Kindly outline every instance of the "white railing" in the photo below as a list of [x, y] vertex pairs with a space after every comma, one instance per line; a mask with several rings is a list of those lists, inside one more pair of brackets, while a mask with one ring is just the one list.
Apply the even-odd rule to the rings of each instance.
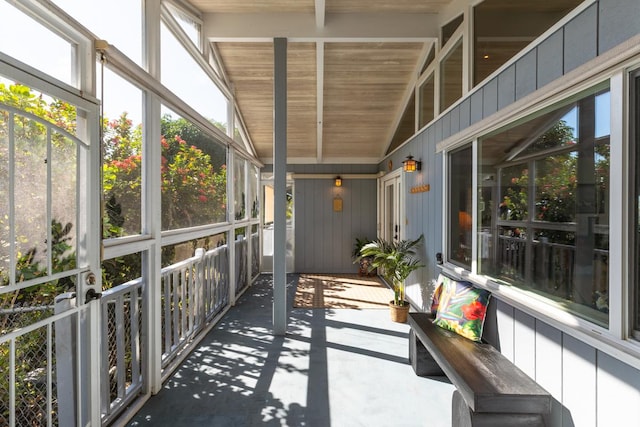
[[144, 283], [140, 278], [104, 291], [101, 300], [102, 311], [101, 334], [102, 341], [101, 382], [101, 411], [103, 423], [108, 423], [123, 409], [142, 392], [143, 381], [142, 374], [142, 363], [144, 359], [142, 354], [141, 331], [143, 323], [143, 297]]
[[227, 246], [222, 246], [206, 252], [202, 249], [197, 249], [195, 256], [165, 268], [161, 269], [161, 290], [162, 356], [162, 365], [164, 369], [171, 361], [207, 323], [212, 317], [223, 309], [229, 303], [228, 258]]

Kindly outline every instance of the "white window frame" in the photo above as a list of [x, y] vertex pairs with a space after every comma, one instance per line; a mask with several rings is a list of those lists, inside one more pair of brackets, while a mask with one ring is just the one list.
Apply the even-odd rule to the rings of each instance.
[[[557, 104], [605, 81], [609, 80], [610, 94], [610, 146], [611, 150], [609, 216], [610, 227], [609, 268], [609, 325], [605, 328], [566, 312], [546, 298], [516, 287], [495, 282], [477, 273], [477, 200], [474, 200], [473, 243], [473, 257], [471, 271], [447, 262], [449, 254], [445, 253], [444, 270], [465, 278], [479, 286], [489, 290], [498, 298], [518, 309], [640, 370], [640, 342], [631, 337], [631, 315], [629, 307], [632, 283], [630, 271], [633, 260], [629, 259], [630, 230], [629, 203], [633, 188], [630, 182], [629, 137], [629, 79], [632, 72], [640, 69], [640, 48], [630, 49], [620, 50], [603, 59], [599, 57], [599, 64], [587, 64], [577, 72], [569, 74], [559, 79], [552, 88], [545, 88], [534, 97], [530, 97], [505, 109], [499, 118], [488, 118], [438, 144], [438, 151], [443, 151], [443, 181], [446, 187], [443, 193], [443, 206], [448, 206], [449, 173], [446, 166], [450, 152], [473, 142], [474, 165], [473, 170], [473, 189], [477, 188], [478, 182], [477, 171], [478, 139], [511, 123], [521, 120], [535, 112], [551, 109]], [[444, 216], [443, 248], [448, 248], [448, 212]]]

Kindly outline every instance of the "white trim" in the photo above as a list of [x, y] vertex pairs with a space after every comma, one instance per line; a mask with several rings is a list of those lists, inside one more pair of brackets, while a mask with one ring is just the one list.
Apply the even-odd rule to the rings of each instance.
[[609, 299], [609, 332], [618, 339], [624, 339], [628, 337], [626, 329], [629, 322], [628, 293], [624, 291], [633, 284], [629, 283], [628, 246], [631, 240], [628, 231], [628, 205], [627, 201], [632, 193], [628, 185], [629, 151], [627, 135], [628, 109], [624, 107], [624, 100], [629, 98], [626, 72], [622, 71], [610, 78], [610, 141], [609, 194]]
[[339, 173], [329, 174], [302, 174], [294, 173], [290, 175], [290, 178], [294, 180], [297, 179], [328, 179], [333, 180], [338, 174], [344, 180], [367, 179], [376, 179], [386, 175], [381, 172], [376, 173], [366, 174], [343, 174]]
[[608, 79], [614, 74], [636, 60], [634, 56], [640, 55], [640, 35], [630, 39], [559, 78], [553, 82], [517, 101], [510, 106], [495, 113], [458, 133], [453, 135], [437, 144], [436, 148], [437, 152], [450, 149], [463, 144], [471, 140], [498, 130], [506, 125], [523, 119], [531, 115], [533, 111], [540, 111], [550, 107], [597, 84]]

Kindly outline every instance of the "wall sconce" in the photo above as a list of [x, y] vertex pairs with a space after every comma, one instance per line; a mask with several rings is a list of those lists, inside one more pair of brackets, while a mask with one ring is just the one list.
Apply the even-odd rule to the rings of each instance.
[[342, 180], [340, 176], [337, 176], [335, 179], [335, 186], [337, 187], [341, 187], [342, 185]]
[[403, 169], [405, 172], [409, 172], [420, 171], [421, 169], [421, 162], [419, 161], [414, 160], [413, 156], [409, 155], [402, 163], [403, 165]]

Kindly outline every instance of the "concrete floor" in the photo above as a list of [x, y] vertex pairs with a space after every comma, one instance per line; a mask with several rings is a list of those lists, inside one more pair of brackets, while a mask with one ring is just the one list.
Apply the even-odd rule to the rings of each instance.
[[[289, 324], [286, 337], [274, 337], [271, 333], [272, 311], [271, 276], [261, 276], [222, 320], [203, 340], [168, 381], [161, 392], [150, 399], [132, 420], [128, 426], [304, 426], [317, 427], [394, 426], [422, 426], [435, 427], [451, 425], [451, 398], [454, 388], [446, 378], [423, 378], [415, 376], [408, 362], [408, 325], [390, 322], [387, 309], [308, 309], [290, 308]], [[288, 302], [290, 307], [297, 280], [297, 275], [289, 275]]]

